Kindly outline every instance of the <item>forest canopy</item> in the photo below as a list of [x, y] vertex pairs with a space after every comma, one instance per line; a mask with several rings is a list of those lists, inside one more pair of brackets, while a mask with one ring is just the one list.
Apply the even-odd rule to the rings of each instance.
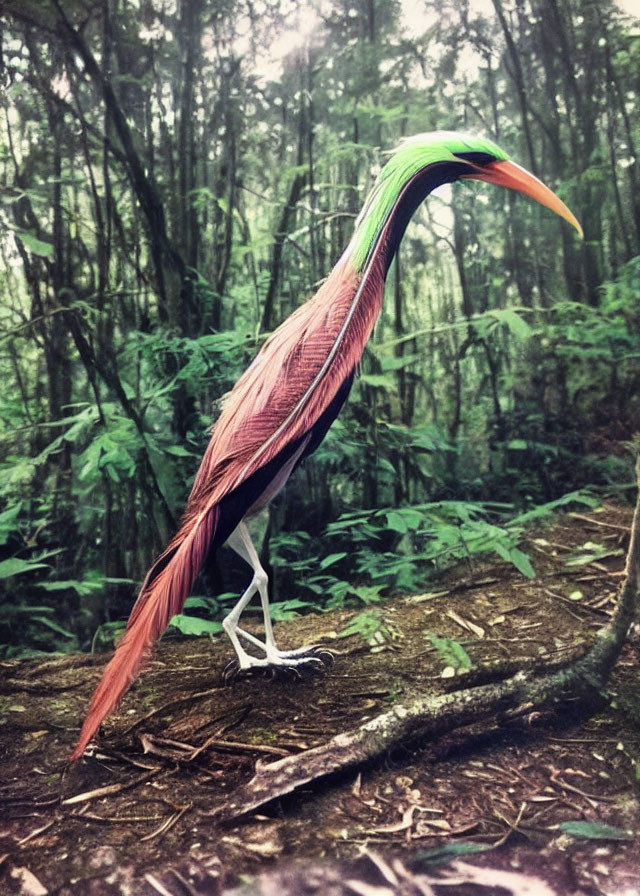
[[[296, 475], [259, 526], [261, 550], [280, 617], [312, 605], [369, 607], [393, 592], [423, 590], [430, 575], [449, 561], [494, 551], [531, 577], [536, 565], [519, 546], [523, 526], [557, 506], [595, 501], [599, 489], [625, 494], [633, 480], [630, 445], [640, 430], [640, 123], [640, 24], [610, 0], [510, 0], [404, 3], [393, 0], [99, 0], [4, 0], [0, 12], [0, 650], [6, 656], [108, 643], [126, 617], [139, 581], [176, 526], [221, 399], [276, 325], [315, 291], [347, 243], [362, 202], [388, 151], [403, 137], [430, 130], [463, 130], [489, 136], [560, 195], [584, 226], [582, 244], [564, 222], [521, 196], [475, 183], [440, 190], [416, 213], [388, 279], [385, 307], [348, 403], [321, 447]], [[177, 627], [188, 632], [220, 630], [215, 618], [248, 571], [213, 556]]]

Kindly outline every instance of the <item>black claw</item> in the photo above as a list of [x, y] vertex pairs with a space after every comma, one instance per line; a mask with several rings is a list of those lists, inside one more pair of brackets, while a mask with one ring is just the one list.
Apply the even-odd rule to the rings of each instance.
[[302, 676], [301, 668], [298, 666], [286, 666], [280, 667], [281, 674], [285, 677], [301, 680]]
[[328, 668], [332, 668], [335, 663], [335, 657], [334, 653], [330, 650], [326, 648], [317, 648], [314, 652], [315, 657], [317, 657], [322, 662], [324, 666]]
[[234, 659], [229, 662], [225, 667], [222, 673], [221, 678], [223, 684], [229, 684], [238, 677], [240, 671], [238, 662]]
[[323, 671], [325, 667], [325, 664], [322, 659], [318, 656], [313, 655], [303, 659], [302, 663], [300, 668], [307, 668], [311, 671]]

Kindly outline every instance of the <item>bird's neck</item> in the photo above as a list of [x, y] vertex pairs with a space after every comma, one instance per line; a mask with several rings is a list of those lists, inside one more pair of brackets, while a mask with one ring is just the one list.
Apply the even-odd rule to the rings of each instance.
[[408, 224], [417, 208], [436, 187], [456, 180], [469, 169], [467, 164], [456, 161], [440, 161], [418, 166], [413, 165], [397, 166], [391, 170], [386, 166], [368, 197], [357, 221], [352, 239], [347, 250], [350, 261], [356, 271], [363, 273], [373, 255], [381, 254], [386, 274], [397, 251]]

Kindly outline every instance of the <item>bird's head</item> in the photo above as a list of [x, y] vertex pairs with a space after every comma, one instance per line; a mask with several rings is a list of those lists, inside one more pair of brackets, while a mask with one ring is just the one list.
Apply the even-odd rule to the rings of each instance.
[[425, 196], [438, 186], [458, 180], [479, 180], [510, 188], [529, 196], [567, 220], [583, 236], [582, 228], [573, 214], [560, 198], [536, 177], [508, 158], [506, 153], [492, 141], [480, 137], [452, 132], [434, 132], [421, 134], [405, 139], [392, 153], [380, 173], [357, 222], [353, 242], [354, 258], [362, 264], [372, 251], [387, 222], [392, 221], [394, 232], [390, 240], [391, 254], [395, 251], [410, 217]]
[[470, 171], [461, 171], [459, 178], [478, 180], [509, 188], [527, 195], [565, 219], [574, 227], [583, 239], [583, 231], [581, 225], [571, 211], [559, 197], [535, 176], [516, 163], [508, 159], [499, 147], [490, 141], [473, 138], [468, 138], [468, 143], [472, 148], [459, 150], [454, 153], [457, 159], [469, 165]]

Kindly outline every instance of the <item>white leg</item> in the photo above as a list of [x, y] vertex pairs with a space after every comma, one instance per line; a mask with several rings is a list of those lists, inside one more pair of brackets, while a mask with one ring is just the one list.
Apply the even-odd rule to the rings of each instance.
[[[290, 651], [279, 651], [275, 643], [269, 607], [268, 590], [268, 577], [261, 565], [246, 524], [242, 520], [225, 542], [252, 567], [254, 574], [250, 584], [235, 606], [222, 622], [223, 628], [229, 637], [236, 652], [240, 670], [263, 666], [293, 666], [307, 662], [311, 659], [302, 655], [308, 654], [310, 649], [306, 648]], [[264, 642], [240, 628], [238, 624], [242, 613], [256, 592], [260, 595], [264, 621], [265, 640]], [[240, 638], [263, 651], [266, 656], [259, 658], [253, 657], [246, 652], [240, 643]]]

